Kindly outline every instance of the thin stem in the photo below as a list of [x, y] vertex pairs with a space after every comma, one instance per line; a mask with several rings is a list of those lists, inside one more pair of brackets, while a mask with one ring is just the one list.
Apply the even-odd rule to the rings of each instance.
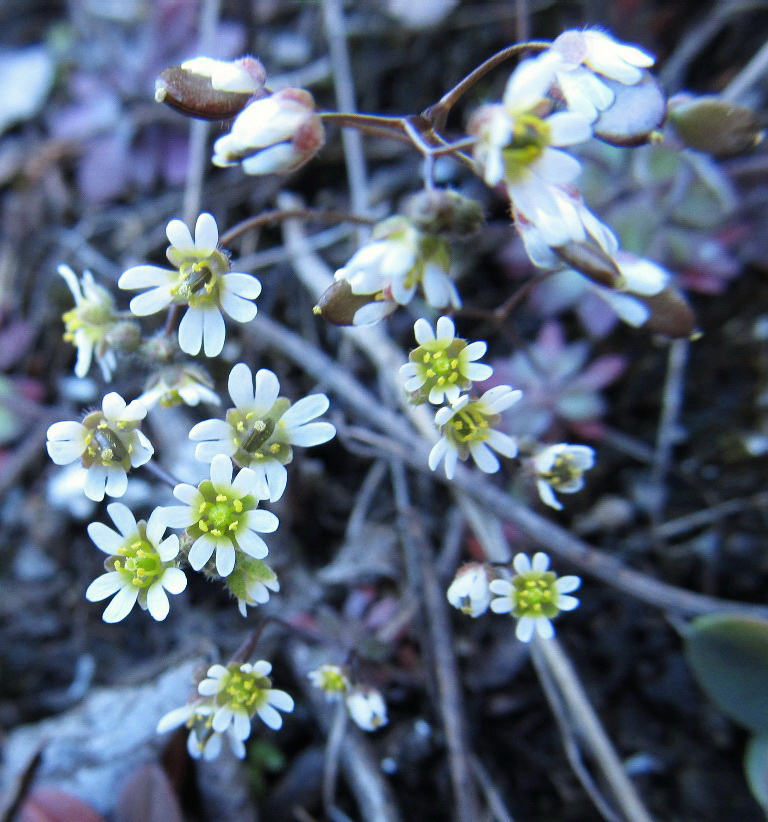
[[548, 41], [530, 41], [510, 46], [498, 52], [490, 57], [461, 80], [436, 103], [425, 110], [421, 115], [429, 120], [437, 131], [443, 131], [449, 113], [458, 100], [488, 73], [502, 63], [526, 50], [544, 50], [553, 45]]

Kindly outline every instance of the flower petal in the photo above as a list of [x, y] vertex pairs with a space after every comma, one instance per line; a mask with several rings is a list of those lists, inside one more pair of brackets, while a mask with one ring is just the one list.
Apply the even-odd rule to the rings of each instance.
[[115, 570], [104, 574], [96, 578], [88, 587], [85, 594], [87, 600], [91, 602], [98, 602], [114, 594], [123, 587], [123, 579], [121, 574]]
[[215, 357], [219, 355], [223, 348], [226, 336], [226, 332], [225, 323], [221, 313], [217, 307], [213, 306], [204, 310], [203, 319], [204, 352], [206, 357]]
[[107, 506], [107, 512], [120, 533], [125, 537], [132, 537], [137, 531], [137, 523], [134, 516], [128, 508], [123, 503], [112, 503]]
[[99, 522], [95, 522], [88, 525], [87, 531], [91, 539], [100, 550], [110, 555], [115, 555], [125, 542], [125, 538], [104, 524]]
[[[236, 408], [240, 410], [249, 410], [254, 404], [254, 379], [250, 368], [244, 363], [237, 363], [230, 372], [228, 380], [228, 389], [232, 400]], [[222, 423], [228, 427], [227, 423]], [[189, 437], [192, 438], [191, 432]]]
[[167, 224], [166, 231], [166, 235], [171, 245], [182, 252], [192, 252], [196, 249], [188, 226], [181, 219], [174, 219]]
[[157, 621], [163, 621], [168, 614], [170, 608], [170, 604], [166, 593], [160, 581], [159, 580], [150, 586], [147, 592], [147, 608], [151, 616]]
[[292, 431], [290, 435], [290, 444], [302, 447], [309, 447], [325, 443], [332, 439], [336, 433], [336, 429], [331, 423], [325, 422], [317, 422], [303, 425]]
[[232, 460], [227, 456], [220, 454], [213, 458], [211, 462], [210, 477], [211, 482], [215, 490], [222, 492], [229, 489], [232, 485], [233, 467]]
[[129, 585], [122, 588], [115, 596], [106, 608], [102, 617], [103, 621], [109, 623], [115, 623], [120, 621], [128, 615], [136, 602], [139, 593], [139, 589]]
[[228, 537], [220, 537], [216, 539], [216, 569], [218, 574], [222, 577], [227, 577], [234, 569], [236, 556], [234, 546]]
[[241, 323], [246, 323], [251, 321], [257, 315], [257, 307], [255, 303], [223, 289], [220, 296], [220, 304], [222, 309], [234, 320]]
[[284, 423], [290, 429], [294, 428], [316, 418], [327, 411], [329, 404], [328, 397], [324, 394], [312, 394], [298, 401], [287, 410], [279, 422]]
[[268, 547], [262, 538], [252, 531], [247, 529], [243, 529], [237, 535], [237, 540], [239, 548], [244, 553], [256, 559], [262, 559], [267, 556], [269, 552]]
[[182, 319], [178, 331], [178, 339], [180, 348], [186, 353], [193, 356], [198, 354], [202, 345], [203, 337], [203, 315], [202, 311], [196, 308], [189, 308]]
[[162, 586], [170, 593], [175, 595], [185, 591], [187, 584], [187, 580], [186, 576], [182, 570], [178, 568], [171, 567], [166, 569], [161, 578]]
[[210, 213], [201, 213], [197, 219], [195, 229], [195, 252], [204, 255], [209, 255], [217, 249], [219, 235], [216, 220]]
[[214, 538], [204, 534], [194, 542], [189, 552], [188, 559], [191, 566], [195, 571], [199, 571], [210, 559], [216, 546]]
[[159, 286], [136, 296], [131, 299], [130, 304], [130, 311], [137, 316], [147, 316], [158, 312], [166, 308], [172, 302], [172, 297], [168, 286]]

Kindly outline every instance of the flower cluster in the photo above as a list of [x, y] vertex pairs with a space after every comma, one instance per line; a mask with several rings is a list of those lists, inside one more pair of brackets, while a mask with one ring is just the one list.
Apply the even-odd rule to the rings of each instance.
[[488, 566], [475, 563], [468, 564], [459, 569], [447, 593], [448, 602], [462, 612], [475, 618], [485, 613], [490, 608], [495, 613], [504, 614], [508, 613], [517, 619], [516, 636], [521, 642], [529, 642], [536, 631], [544, 639], [554, 636], [552, 621], [562, 611], [570, 611], [578, 606], [579, 600], [569, 594], [579, 588], [581, 581], [579, 577], [567, 576], [559, 577], [549, 569], [549, 558], [544, 552], [537, 552], [532, 559], [521, 552], [514, 557], [511, 567], [511, 578], [502, 578], [503, 569], [491, 570]]
[[279, 711], [292, 712], [295, 703], [288, 693], [271, 687], [271, 664], [263, 659], [254, 663], [242, 663], [232, 662], [225, 666], [219, 664], [211, 666], [197, 688], [199, 698], [189, 704], [171, 711], [161, 718], [157, 727], [157, 733], [164, 733], [186, 724], [190, 730], [187, 747], [191, 757], [209, 760], [216, 758], [222, 749], [222, 740], [226, 738], [234, 754], [241, 759], [245, 756], [244, 742], [250, 736], [252, 719], [257, 716], [270, 728], [277, 730], [282, 727], [282, 717]]
[[349, 715], [362, 730], [373, 731], [387, 724], [387, 713], [386, 704], [382, 695], [377, 689], [367, 685], [351, 683], [344, 668], [337, 665], [325, 664], [308, 673], [308, 677], [313, 686], [323, 692], [328, 701], [339, 701], [343, 699]]

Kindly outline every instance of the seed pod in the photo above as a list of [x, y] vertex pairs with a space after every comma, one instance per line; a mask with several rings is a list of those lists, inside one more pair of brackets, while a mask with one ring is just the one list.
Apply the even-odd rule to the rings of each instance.
[[364, 306], [376, 300], [375, 295], [359, 295], [353, 294], [349, 283], [343, 279], [333, 283], [321, 296], [312, 312], [320, 315], [333, 324], [341, 326], [353, 325], [354, 317], [357, 311]]
[[735, 104], [713, 95], [689, 99], [678, 97], [670, 100], [668, 113], [669, 121], [678, 137], [690, 148], [717, 156], [731, 156], [755, 147], [762, 140], [763, 132], [759, 127], [756, 115], [751, 109]]
[[592, 281], [599, 285], [611, 288], [619, 288], [623, 279], [621, 273], [614, 260], [598, 246], [582, 242], [571, 242], [565, 245], [551, 248], [555, 254], [572, 268], [579, 272]]

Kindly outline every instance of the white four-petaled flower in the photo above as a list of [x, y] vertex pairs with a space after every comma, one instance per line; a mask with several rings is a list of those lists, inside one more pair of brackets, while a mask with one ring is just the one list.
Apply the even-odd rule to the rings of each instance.
[[137, 522], [130, 510], [121, 503], [111, 503], [107, 510], [118, 531], [98, 522], [88, 525], [89, 535], [98, 548], [110, 556], [107, 562], [108, 571], [92, 582], [86, 592], [86, 598], [93, 603], [115, 595], [102, 616], [105, 622], [114, 623], [126, 617], [136, 602], [156, 620], [164, 620], [169, 610], [169, 601], [166, 593], [179, 594], [185, 589], [187, 581], [184, 572], [174, 563], [179, 551], [179, 538], [174, 534], [162, 539], [167, 526], [162, 522], [161, 509], [155, 509], [147, 522]]
[[588, 446], [559, 443], [547, 447], [538, 452], [532, 460], [536, 475], [537, 490], [542, 501], [547, 505], [561, 511], [563, 506], [555, 495], [555, 491], [562, 493], [574, 493], [582, 489], [584, 485], [583, 473], [594, 465], [594, 450]]
[[151, 289], [131, 299], [130, 310], [138, 316], [152, 315], [174, 303], [189, 306], [179, 325], [178, 337], [181, 350], [195, 356], [202, 347], [207, 358], [217, 356], [222, 350], [225, 339], [225, 326], [222, 311], [238, 322], [249, 322], [258, 313], [254, 301], [261, 293], [261, 284], [255, 277], [243, 273], [231, 272], [227, 255], [218, 250], [218, 228], [212, 215], [205, 213], [199, 216], [196, 223], [194, 241], [188, 227], [179, 219], [169, 221], [166, 232], [170, 245], [167, 251], [168, 259], [177, 269], [171, 270], [151, 265], [142, 265], [131, 268], [122, 274], [118, 282], [120, 288], [132, 290], [146, 288]]

